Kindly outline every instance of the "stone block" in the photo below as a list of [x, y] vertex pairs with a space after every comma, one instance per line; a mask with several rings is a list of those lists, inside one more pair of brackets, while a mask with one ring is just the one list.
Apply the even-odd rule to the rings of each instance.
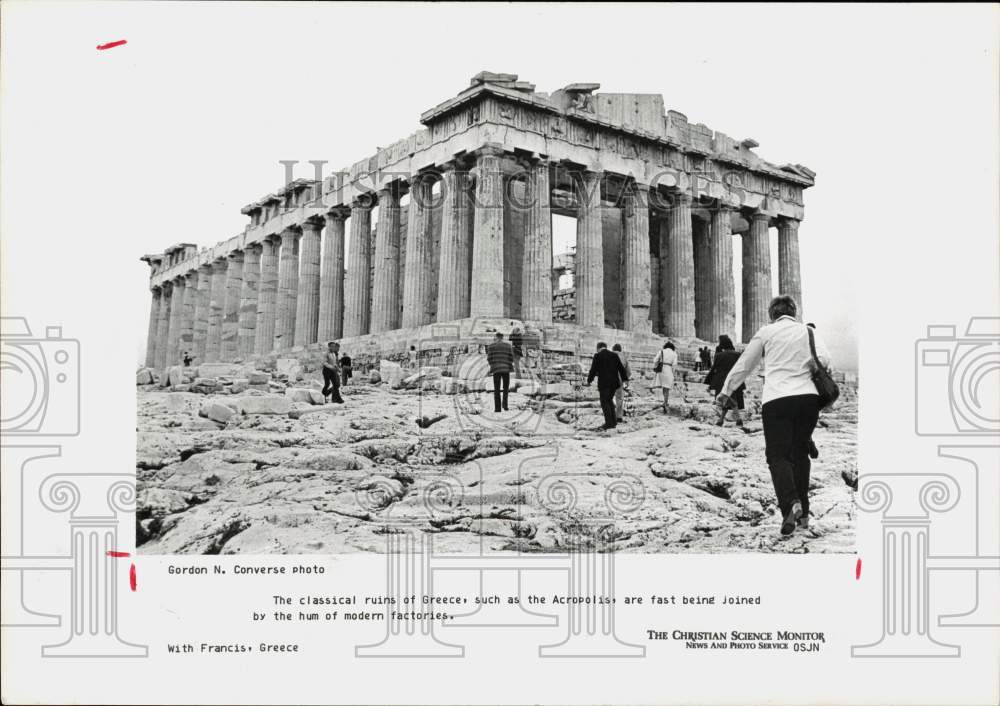
[[209, 400], [203, 404], [199, 411], [199, 415], [216, 422], [225, 423], [237, 412], [230, 406], [219, 402]]
[[442, 368], [435, 366], [425, 366], [415, 373], [407, 377], [402, 380], [402, 387], [409, 389], [431, 389], [426, 387], [427, 383], [436, 384], [436, 381], [442, 377]]
[[245, 391], [249, 388], [249, 380], [244, 378], [234, 379], [230, 385], [228, 385], [230, 394], [238, 394]]
[[136, 376], [136, 385], [147, 385], [155, 383], [155, 377], [152, 370], [147, 368], [138, 369]]
[[302, 362], [295, 358], [278, 358], [276, 361], [276, 369], [278, 373], [286, 376], [289, 381], [293, 382], [301, 378], [303, 370]]
[[270, 373], [259, 371], [255, 371], [247, 373], [247, 380], [249, 385], [259, 385], [268, 383], [271, 379]]
[[197, 378], [216, 378], [226, 376], [240, 375], [241, 370], [241, 366], [224, 363], [208, 363], [197, 366]]
[[184, 383], [184, 375], [182, 366], [171, 366], [168, 370], [166, 376], [166, 382], [168, 386], [175, 387]]
[[283, 396], [271, 395], [264, 396], [254, 396], [242, 397], [235, 401], [237, 412], [244, 415], [253, 414], [286, 414], [291, 410], [292, 404], [291, 398]]
[[399, 387], [403, 379], [404, 375], [402, 368], [398, 363], [382, 359], [379, 363], [379, 374], [382, 381], [386, 383], [389, 387], [394, 389]]
[[322, 393], [314, 389], [304, 388], [287, 388], [284, 394], [294, 402], [316, 405], [322, 405], [325, 401]]

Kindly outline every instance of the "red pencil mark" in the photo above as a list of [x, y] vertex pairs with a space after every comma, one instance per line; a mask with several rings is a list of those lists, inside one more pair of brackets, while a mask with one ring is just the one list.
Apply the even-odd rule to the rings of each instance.
[[860, 557], [857, 559], [856, 566], [856, 580], [859, 580], [860, 578], [862, 567], [862, 561]]
[[122, 558], [129, 557], [130, 553], [121, 551], [109, 550], [106, 555], [113, 558]]
[[136, 592], [137, 588], [136, 568], [134, 563], [132, 563], [130, 569], [129, 578], [131, 591]]
[[100, 45], [95, 48], [98, 50], [105, 50], [126, 44], [128, 41], [123, 39]]

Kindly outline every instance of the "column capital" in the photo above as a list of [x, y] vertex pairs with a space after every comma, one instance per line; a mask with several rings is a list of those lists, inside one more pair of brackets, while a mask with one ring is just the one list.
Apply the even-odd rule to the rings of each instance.
[[234, 250], [226, 255], [226, 260], [229, 262], [241, 262], [243, 259], [243, 250]]
[[482, 157], [500, 157], [505, 153], [502, 145], [494, 143], [488, 143], [473, 152], [477, 158]]
[[319, 231], [324, 225], [323, 219], [319, 217], [311, 217], [299, 225], [304, 233], [306, 230], [315, 231]]
[[210, 266], [213, 274], [216, 274], [225, 272], [228, 266], [228, 261], [224, 258], [220, 258], [213, 261]]
[[750, 221], [757, 222], [764, 221], [770, 223], [772, 216], [766, 213], [759, 211], [755, 211], [749, 215]]
[[300, 230], [293, 226], [287, 228], [280, 233], [280, 238], [282, 245], [289, 243], [294, 243], [301, 234]]
[[191, 270], [184, 274], [183, 276], [187, 283], [197, 280], [198, 274], [198, 270], [194, 269], [196, 270]]
[[778, 220], [778, 227], [790, 230], [797, 230], [801, 221], [797, 219], [786, 217], [780, 217]]
[[254, 253], [259, 255], [263, 249], [263, 243], [258, 242], [248, 244], [244, 247], [245, 252], [249, 252]]
[[334, 207], [324, 214], [327, 223], [334, 221], [345, 221], [350, 215], [350, 207], [342, 205]]
[[352, 201], [350, 206], [351, 211], [358, 210], [370, 211], [374, 206], [374, 200], [371, 195], [366, 193], [359, 196], [359, 197]]

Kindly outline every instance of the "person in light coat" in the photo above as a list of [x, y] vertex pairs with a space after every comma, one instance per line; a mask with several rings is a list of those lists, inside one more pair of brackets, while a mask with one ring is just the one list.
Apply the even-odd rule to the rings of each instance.
[[653, 360], [654, 369], [660, 364], [660, 370], [654, 374], [652, 385], [653, 389], [658, 388], [662, 391], [663, 409], [664, 414], [669, 413], [669, 394], [674, 382], [674, 369], [678, 360], [674, 344], [668, 340]]

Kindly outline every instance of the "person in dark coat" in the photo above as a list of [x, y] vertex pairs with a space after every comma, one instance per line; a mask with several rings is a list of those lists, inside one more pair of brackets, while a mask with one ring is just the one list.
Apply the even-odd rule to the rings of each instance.
[[[719, 338], [719, 344], [710, 370], [704, 382], [714, 397], [720, 392], [725, 381], [731, 370], [740, 356], [735, 347], [730, 337], [722, 334]], [[742, 426], [742, 419], [740, 412], [745, 407], [744, 398], [745, 384], [743, 384], [730, 396], [736, 406], [736, 424]]]
[[628, 373], [619, 356], [608, 349], [605, 342], [598, 342], [597, 351], [593, 358], [587, 381], [588, 386], [597, 378], [601, 409], [604, 415], [605, 423], [601, 428], [603, 430], [616, 428], [617, 423], [614, 396], [619, 386], [628, 382], [629, 378]]
[[514, 350], [510, 343], [503, 340], [503, 335], [497, 332], [493, 343], [489, 344], [486, 348], [487, 361], [493, 380], [495, 412], [499, 412], [508, 410], [508, 398], [510, 375], [514, 367]]
[[707, 345], [699, 349], [700, 366], [702, 370], [710, 370], [712, 363], [712, 355]]
[[352, 359], [347, 355], [345, 355], [340, 358], [340, 363], [342, 382], [342, 386], [347, 386], [351, 377], [353, 376], [352, 367]]

